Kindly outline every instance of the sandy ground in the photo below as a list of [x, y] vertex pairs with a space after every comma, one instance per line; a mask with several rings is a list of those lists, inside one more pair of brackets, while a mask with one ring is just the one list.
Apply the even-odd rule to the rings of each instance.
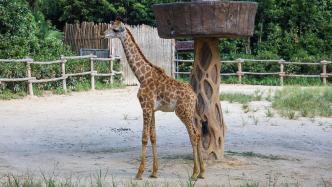
[[[124, 89], [75, 93], [63, 96], [58, 95], [7, 101], [0, 101], [0, 175], [11, 173], [18, 174], [30, 173], [38, 175], [42, 173], [54, 173], [59, 176], [89, 176], [99, 170], [107, 171], [117, 179], [131, 179], [135, 174], [139, 161], [139, 155], [141, 144], [142, 117], [140, 108], [136, 97], [137, 87], [129, 87]], [[279, 117], [275, 110], [273, 117], [267, 117], [266, 112], [272, 106], [268, 101], [251, 102], [249, 106], [250, 112], [244, 113], [241, 104], [226, 102], [222, 101], [222, 106], [226, 123], [228, 127], [225, 141], [226, 157], [224, 161], [208, 162], [206, 175], [206, 179], [197, 181], [199, 185], [214, 185], [236, 186], [257, 181], [262, 186], [274, 185], [279, 186], [286, 184], [304, 186], [324, 186], [332, 184], [332, 118], [300, 118], [296, 120], [291, 120]], [[192, 171], [191, 149], [185, 128], [173, 113], [156, 112], [156, 119], [158, 151], [160, 166], [159, 179], [147, 179], [151, 166], [151, 151], [149, 146], [148, 153], [148, 163], [145, 174], [145, 179], [155, 183], [169, 181], [177, 183], [186, 180]], [[235, 92], [252, 93], [256, 90], [267, 92], [278, 87], [222, 85], [222, 92]]]

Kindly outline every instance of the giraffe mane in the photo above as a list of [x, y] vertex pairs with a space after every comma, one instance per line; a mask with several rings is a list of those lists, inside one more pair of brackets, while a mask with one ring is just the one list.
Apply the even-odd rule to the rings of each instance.
[[148, 60], [147, 59], [136, 42], [136, 41], [131, 32], [126, 26], [125, 28], [126, 30], [134, 44], [138, 50], [139, 54], [142, 56], [143, 60], [145, 60], [150, 66], [154, 68], [160, 72], [164, 73], [164, 70], [161, 68], [153, 64]]

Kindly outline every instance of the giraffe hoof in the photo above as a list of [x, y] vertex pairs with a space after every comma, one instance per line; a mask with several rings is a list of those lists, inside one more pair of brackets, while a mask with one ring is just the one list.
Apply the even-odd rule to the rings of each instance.
[[198, 177], [200, 179], [204, 179], [205, 177], [204, 176], [200, 174]]
[[204, 172], [200, 172], [198, 176], [198, 178], [202, 179], [206, 178], [204, 176]]
[[151, 178], [157, 178], [159, 177], [155, 174], [152, 174], [148, 177]]
[[143, 179], [142, 176], [137, 176], [136, 175], [135, 180], [142, 180]]
[[197, 176], [192, 176], [191, 179], [193, 181], [197, 181]]

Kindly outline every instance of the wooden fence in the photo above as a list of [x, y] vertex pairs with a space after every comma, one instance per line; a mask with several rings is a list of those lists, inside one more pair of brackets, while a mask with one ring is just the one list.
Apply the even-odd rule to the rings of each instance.
[[[29, 95], [33, 96], [33, 84], [38, 83], [42, 83], [56, 81], [62, 81], [63, 89], [65, 93], [67, 90], [67, 84], [66, 82], [68, 77], [90, 75], [91, 79], [91, 89], [94, 90], [95, 88], [95, 77], [110, 77], [111, 84], [115, 75], [124, 74], [124, 71], [114, 71], [113, 67], [114, 63], [114, 60], [119, 59], [124, 60], [119, 57], [115, 56], [108, 58], [98, 58], [94, 55], [87, 55], [85, 56], [61, 56], [60, 60], [42, 62], [34, 60], [30, 58], [22, 59], [0, 59], [0, 63], [26, 63], [26, 77], [20, 78], [0, 78], [0, 84], [3, 82], [27, 82], [28, 86], [28, 91]], [[280, 79], [280, 85], [283, 85], [284, 77], [314, 77], [321, 78], [326, 86], [328, 77], [332, 76], [332, 72], [327, 72], [327, 66], [332, 64], [332, 61], [326, 61], [324, 60], [318, 63], [296, 62], [289, 62], [282, 60], [266, 60], [244, 59], [236, 59], [238, 60], [225, 61], [221, 61], [221, 63], [228, 63], [237, 64], [237, 73], [221, 73], [220, 76], [237, 76], [240, 84], [244, 75], [279, 75]], [[31, 64], [42, 65], [59, 64], [61, 68], [61, 75], [62, 76], [48, 79], [36, 79], [36, 77], [33, 77], [31, 69]], [[242, 71], [242, 67], [244, 62], [263, 62], [278, 63], [280, 66], [280, 72], [246, 72]], [[291, 64], [298, 65], [310, 65], [321, 66], [322, 72], [317, 75], [292, 74], [288, 74], [284, 71], [284, 67]], [[81, 59], [86, 59], [90, 60], [90, 71], [75, 73], [70, 73], [66, 72], [66, 63], [70, 60], [79, 60]], [[94, 64], [102, 61], [110, 61], [110, 72], [106, 73], [99, 73], [95, 71]], [[188, 62], [192, 63], [194, 60], [185, 60], [175, 59], [177, 65], [180, 62]], [[190, 72], [183, 72], [175, 71], [173, 75], [184, 74], [190, 74]]]
[[[297, 62], [288, 62], [282, 59], [278, 60], [266, 60], [244, 59], [236, 59], [238, 60], [220, 61], [222, 63], [230, 63], [237, 64], [237, 72], [235, 73], [220, 73], [221, 76], [238, 76], [238, 81], [241, 85], [242, 81], [242, 77], [245, 75], [279, 75], [280, 79], [280, 85], [283, 86], [284, 84], [284, 77], [313, 77], [322, 78], [324, 86], [325, 85], [327, 84], [327, 77], [332, 76], [332, 72], [328, 73], [327, 70], [327, 66], [332, 63], [332, 61], [328, 61], [324, 60], [319, 62], [320, 63]], [[246, 72], [242, 71], [242, 67], [245, 62], [252, 62], [263, 63], [261, 62], [278, 63], [280, 66], [280, 71], [278, 72]], [[321, 66], [322, 70], [320, 74], [313, 75], [299, 74], [287, 74], [284, 69], [288, 65], [310, 65]], [[188, 75], [192, 72], [180, 72], [178, 66], [179, 66], [179, 62], [189, 62], [193, 64], [194, 60], [183, 60], [177, 59], [175, 60], [176, 68], [176, 72], [174, 72], [175, 76], [179, 75], [180, 74], [188, 74]]]
[[102, 36], [105, 30], [109, 28], [110, 26], [109, 24], [103, 23], [96, 24], [92, 22], [81, 22], [83, 23], [71, 24], [65, 24], [64, 33], [64, 42], [70, 46], [72, 50], [76, 52], [77, 54], [81, 50], [79, 49], [84, 48], [104, 49], [108, 49], [109, 46], [108, 39], [104, 39]]
[[[110, 77], [110, 83], [114, 82], [113, 81], [113, 76], [124, 73], [120, 71], [114, 71], [113, 66], [114, 60], [119, 59], [119, 57], [103, 58], [98, 58], [93, 55], [88, 55], [84, 56], [61, 56], [60, 60], [51, 61], [43, 62], [35, 61], [31, 58], [21, 59], [0, 59], [0, 63], [26, 63], [26, 77], [22, 78], [0, 78], [0, 85], [2, 81], [3, 82], [27, 82], [28, 86], [28, 91], [29, 95], [34, 96], [33, 89], [33, 83], [42, 83], [62, 80], [62, 84], [64, 92], [67, 92], [67, 85], [66, 81], [68, 77], [88, 75], [92, 76], [91, 77], [91, 89], [94, 90], [95, 88], [95, 77]], [[61, 68], [61, 77], [52, 78], [48, 79], [38, 79], [32, 76], [31, 64], [44, 65], [59, 64]], [[90, 59], [90, 71], [75, 73], [66, 73], [66, 63], [70, 60], [80, 60], [83, 59]], [[94, 70], [94, 64], [100, 61], [110, 61], [110, 72], [106, 73], [99, 73]]]
[[[138, 81], [132, 72], [127, 62], [123, 48], [121, 43], [119, 39], [112, 39], [108, 41], [107, 39], [103, 39], [102, 35], [105, 30], [111, 26], [108, 24], [95, 24], [92, 22], [84, 22], [80, 24], [66, 24], [64, 31], [65, 35], [65, 43], [71, 46], [74, 51], [78, 52], [82, 48], [109, 49], [112, 56], [118, 56], [122, 59], [124, 83], [127, 85], [137, 85]], [[148, 60], [152, 63], [164, 69], [167, 74], [173, 77], [174, 67], [175, 41], [172, 39], [163, 39], [159, 37], [158, 33], [156, 28], [146, 25], [132, 26], [126, 25], [132, 33], [134, 37], [140, 48]]]

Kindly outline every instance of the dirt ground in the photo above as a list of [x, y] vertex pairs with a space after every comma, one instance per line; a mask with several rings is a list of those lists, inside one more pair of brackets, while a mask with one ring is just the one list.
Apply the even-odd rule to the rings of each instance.
[[[137, 87], [128, 87], [123, 89], [75, 93], [68, 95], [56, 95], [18, 100], [0, 101], [0, 175], [11, 173], [18, 174], [31, 173], [35, 175], [42, 173], [54, 173], [59, 176], [89, 176], [99, 170], [108, 171], [110, 175], [120, 180], [133, 178], [139, 163], [139, 155], [141, 144], [142, 116], [138, 101], [136, 97]], [[226, 152], [224, 161], [208, 162], [207, 166], [206, 179], [200, 180], [195, 184], [202, 185], [236, 186], [248, 183], [258, 182], [260, 186], [282, 186], [287, 184], [293, 186], [327, 186], [332, 184], [332, 118], [301, 118], [294, 120], [282, 118], [273, 110], [273, 117], [266, 117], [267, 110], [271, 108], [271, 103], [267, 101], [250, 102], [250, 111], [245, 114], [240, 103], [221, 102], [227, 128], [225, 146]], [[149, 146], [148, 153], [148, 162], [144, 178], [155, 183], [169, 181], [176, 183], [187, 179], [192, 170], [191, 148], [186, 130], [174, 113], [168, 113], [156, 112], [156, 120], [158, 153], [160, 165], [159, 179], [149, 179], [151, 164], [151, 151]], [[256, 90], [267, 92], [280, 88], [275, 87], [253, 86], [221, 85], [222, 92], [235, 92], [252, 93]]]

